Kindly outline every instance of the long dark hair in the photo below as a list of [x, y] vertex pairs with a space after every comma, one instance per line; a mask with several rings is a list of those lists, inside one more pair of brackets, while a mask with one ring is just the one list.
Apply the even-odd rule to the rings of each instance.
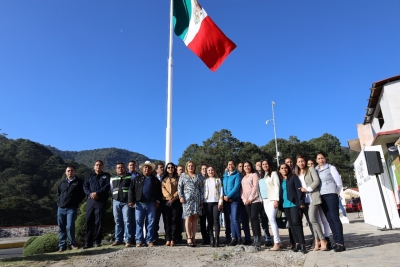
[[178, 178], [177, 171], [177, 167], [174, 163], [170, 162], [166, 164], [164, 170], [164, 176], [163, 176], [164, 178], [169, 177], [169, 172], [168, 174], [167, 169], [170, 164], [171, 167], [172, 165], [174, 169], [173, 174], [173, 178]]
[[281, 181], [282, 179], [283, 181], [283, 177], [279, 170], [280, 170], [281, 166], [285, 165], [286, 166], [288, 170], [287, 179], [291, 179], [290, 178], [292, 175], [292, 171], [289, 165], [285, 163], [281, 163], [279, 166], [278, 171], [278, 175]]
[[295, 170], [295, 174], [298, 176], [300, 175], [300, 171], [301, 171], [300, 167], [297, 166], [297, 160], [300, 158], [304, 160], [305, 162], [305, 166], [304, 171], [305, 169], [304, 175], [308, 173], [309, 166], [308, 168], [307, 163], [307, 158], [306, 160], [305, 156], [301, 155], [297, 155], [296, 160]]
[[252, 163], [249, 161], [244, 161], [243, 165], [243, 169], [244, 171], [244, 166], [246, 163], [250, 165], [251, 169], [251, 171], [249, 172], [254, 173], [254, 169]]
[[[268, 171], [267, 172], [268, 176], [271, 176], [272, 170], [271, 163], [270, 165], [270, 160], [266, 159], [265, 159], [261, 161], [261, 166], [262, 164], [263, 162], [267, 162], [267, 163], [269, 167]], [[264, 175], [260, 178], [264, 178], [265, 174], [265, 169], [264, 171], [262, 167], [261, 167]]]

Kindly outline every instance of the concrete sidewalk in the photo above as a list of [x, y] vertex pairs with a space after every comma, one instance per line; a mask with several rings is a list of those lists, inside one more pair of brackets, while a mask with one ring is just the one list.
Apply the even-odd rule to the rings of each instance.
[[23, 246], [25, 243], [30, 237], [12, 237], [8, 238], [0, 238], [0, 249], [17, 248], [23, 247]]
[[[400, 236], [400, 230], [381, 231], [376, 229], [377, 227], [365, 224], [363, 218], [358, 218], [358, 213], [351, 213], [347, 215], [351, 224], [343, 224], [344, 236], [346, 251], [340, 253], [336, 253], [333, 251], [316, 251], [318, 252], [310, 251], [307, 255], [303, 267], [327, 267], [346, 266], [350, 267], [357, 266], [367, 267], [388, 266], [400, 266], [399, 260], [397, 258], [400, 254], [399, 248]], [[304, 227], [305, 234], [308, 227]], [[332, 235], [330, 240], [333, 241]]]

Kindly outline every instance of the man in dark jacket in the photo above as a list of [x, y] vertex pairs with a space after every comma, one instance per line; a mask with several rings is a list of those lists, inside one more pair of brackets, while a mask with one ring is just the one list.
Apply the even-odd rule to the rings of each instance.
[[[154, 246], [154, 225], [156, 210], [159, 207], [162, 196], [161, 189], [161, 184], [158, 178], [151, 174], [155, 167], [156, 166], [149, 161], [145, 162], [138, 167], [142, 170], [142, 175], [137, 176], [132, 182], [130, 186], [128, 198], [128, 204], [130, 208], [136, 205], [135, 213], [136, 221], [136, 247], [141, 247], [146, 242], [149, 247]], [[146, 218], [147, 226], [146, 237], [143, 236], [143, 227]]]
[[93, 239], [94, 241], [94, 246], [96, 247], [101, 246], [102, 234], [102, 229], [104, 218], [105, 209], [109, 195], [110, 187], [110, 174], [103, 172], [104, 165], [101, 160], [96, 160], [94, 167], [94, 172], [85, 181], [83, 187], [84, 191], [87, 196], [86, 219], [86, 228], [85, 245], [82, 249], [93, 247]]
[[132, 236], [130, 223], [131, 221], [131, 215], [134, 210], [128, 206], [128, 195], [129, 189], [131, 182], [131, 174], [126, 173], [125, 163], [119, 162], [116, 167], [117, 176], [111, 178], [112, 193], [113, 203], [113, 212], [115, 224], [115, 242], [110, 245], [115, 246], [123, 244], [123, 238], [125, 234], [125, 246], [130, 248], [132, 241]]
[[58, 199], [57, 203], [58, 207], [57, 217], [58, 221], [59, 233], [58, 231], [59, 239], [59, 252], [63, 252], [67, 249], [67, 245], [66, 240], [68, 236], [69, 243], [69, 249], [77, 249], [75, 241], [75, 221], [77, 217], [77, 210], [80, 204], [85, 196], [83, 189], [83, 180], [75, 176], [75, 168], [72, 166], [67, 166], [65, 173], [67, 177], [61, 181], [58, 187], [57, 193]]

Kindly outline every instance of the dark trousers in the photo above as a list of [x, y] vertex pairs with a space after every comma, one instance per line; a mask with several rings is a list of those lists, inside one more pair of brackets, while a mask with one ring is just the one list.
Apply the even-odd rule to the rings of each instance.
[[245, 241], [251, 241], [250, 229], [249, 224], [249, 216], [244, 204], [242, 200], [240, 200], [238, 209], [239, 211], [239, 220], [241, 224], [241, 230], [243, 230], [245, 239]]
[[227, 238], [231, 238], [231, 226], [230, 217], [228, 213], [227, 208], [229, 204], [229, 202], [224, 201], [223, 208], [224, 212], [223, 213], [225, 225], [225, 237]]
[[199, 215], [200, 223], [200, 229], [201, 235], [203, 240], [207, 241], [209, 240], [209, 236], [208, 236], [206, 223], [207, 221], [207, 217], [204, 210], [204, 206], [203, 209], [203, 213], [200, 217]]
[[[159, 207], [155, 210], [155, 215], [154, 222], [152, 230], [153, 230], [152, 237], [153, 235], [154, 240], [151, 241], [157, 241], [159, 236], [158, 231], [159, 231], [159, 227], [160, 219], [163, 213], [163, 205], [160, 203]], [[146, 231], [147, 229], [147, 220], [145, 223]], [[164, 221], [164, 225], [165, 227], [165, 223]]]
[[255, 202], [245, 206], [249, 218], [250, 218], [252, 230], [253, 232], [253, 236], [261, 236], [261, 232], [259, 216], [262, 206], [261, 202]]
[[86, 245], [91, 246], [93, 245], [93, 242], [98, 245], [101, 244], [102, 238], [102, 231], [104, 220], [105, 207], [106, 203], [102, 203], [89, 198], [87, 199], [86, 216], [86, 234], [85, 239]]
[[310, 203], [305, 203], [305, 208], [301, 209], [300, 208], [301, 214], [302, 217], [304, 213], [304, 217], [305, 216], [312, 235], [313, 235], [314, 232], [312, 226], [309, 216], [309, 209]]
[[220, 232], [220, 228], [219, 219], [220, 212], [218, 209], [218, 202], [212, 202], [210, 203], [204, 203], [204, 208], [205, 208], [208, 226], [207, 230], [210, 237], [214, 236], [213, 229], [214, 227], [215, 229], [215, 237], [219, 237]]
[[335, 243], [342, 245], [344, 245], [343, 231], [343, 227], [339, 216], [339, 211], [338, 207], [339, 203], [338, 195], [333, 193], [334, 194], [329, 194], [321, 195], [322, 204], [321, 205], [323, 211], [327, 219], [332, 232]]
[[305, 244], [302, 222], [301, 217], [301, 212], [299, 207], [295, 205], [295, 207], [288, 208], [284, 208], [284, 211], [287, 218], [289, 222], [291, 232], [293, 236], [294, 242], [295, 243], [301, 244]]
[[183, 237], [182, 238], [182, 234], [184, 227], [184, 219], [182, 219], [183, 211], [182, 205], [179, 201], [179, 199], [176, 201], [178, 205], [177, 206], [177, 215], [178, 221], [175, 233], [176, 234], [175, 239], [177, 241], [181, 241]]
[[165, 232], [165, 237], [166, 241], [176, 240], [177, 234], [176, 230], [178, 229], [178, 225], [181, 223], [181, 219], [179, 216], [179, 200], [175, 200], [169, 207], [167, 204], [168, 201], [164, 200], [162, 200], [163, 217]]

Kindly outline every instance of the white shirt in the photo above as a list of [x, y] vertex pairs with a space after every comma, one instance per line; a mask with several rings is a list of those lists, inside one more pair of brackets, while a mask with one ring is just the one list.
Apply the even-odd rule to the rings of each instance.
[[[305, 175], [303, 174], [301, 174], [298, 176], [301, 182], [303, 188], [305, 188], [310, 192], [309, 188], [310, 189], [312, 188], [307, 187], [306, 183], [305, 182], [305, 178], [304, 180]], [[305, 203], [311, 203], [311, 198], [309, 193], [305, 193]]]

